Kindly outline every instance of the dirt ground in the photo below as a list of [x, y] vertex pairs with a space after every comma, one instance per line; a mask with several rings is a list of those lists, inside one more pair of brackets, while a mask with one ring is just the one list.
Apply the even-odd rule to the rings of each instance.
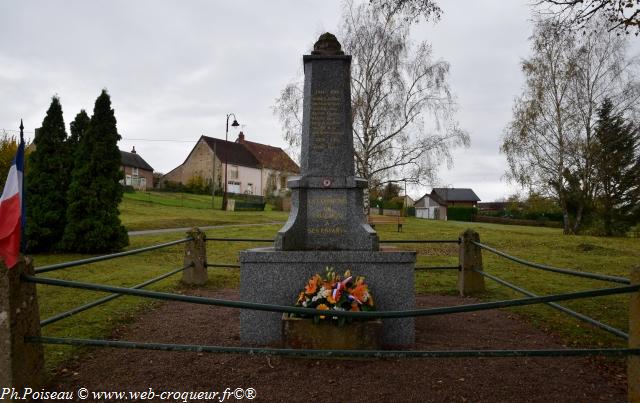
[[[255, 401], [330, 402], [403, 401], [438, 402], [626, 402], [626, 380], [622, 361], [611, 362], [604, 359], [570, 358], [392, 359], [312, 359], [201, 353], [167, 352], [99, 348], [91, 350], [76, 361], [57, 371], [50, 389], [68, 391], [83, 387], [91, 391], [164, 391], [219, 391], [252, 388], [256, 391]], [[558, 338], [535, 329], [514, 315], [504, 311], [481, 311], [472, 313], [416, 318], [416, 350], [468, 349], [528, 349], [561, 348]], [[145, 313], [133, 324], [115, 330], [111, 338], [134, 341], [239, 346], [239, 310], [173, 302], [167, 302]], [[419, 295], [417, 299], [417, 307], [447, 306], [476, 302], [471, 299], [448, 296]], [[229, 299], [239, 299], [238, 290], [187, 290], [189, 294]]]

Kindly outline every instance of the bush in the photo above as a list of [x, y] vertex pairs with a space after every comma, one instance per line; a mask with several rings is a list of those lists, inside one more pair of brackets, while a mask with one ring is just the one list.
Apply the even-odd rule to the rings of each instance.
[[170, 192], [185, 192], [184, 185], [181, 184], [183, 183], [166, 180], [165, 182], [164, 180], [163, 188], [159, 190]]
[[273, 206], [272, 210], [275, 211], [282, 211], [284, 210], [283, 205], [284, 197], [280, 196], [270, 196], [265, 199], [267, 203]]
[[266, 203], [259, 203], [243, 201], [236, 200], [234, 208], [234, 211], [264, 211], [264, 210]]
[[456, 221], [474, 221], [477, 214], [477, 208], [473, 207], [449, 207], [447, 210], [447, 220]]
[[265, 201], [263, 196], [246, 194], [232, 194], [234, 195], [229, 195], [229, 197], [235, 200], [243, 202], [256, 203], [264, 203]]

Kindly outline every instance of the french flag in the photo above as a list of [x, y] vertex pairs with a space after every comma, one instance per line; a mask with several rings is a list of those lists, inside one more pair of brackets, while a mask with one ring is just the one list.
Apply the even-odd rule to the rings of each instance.
[[16, 155], [11, 165], [5, 185], [0, 200], [0, 257], [4, 262], [7, 268], [12, 268], [17, 263], [20, 252], [20, 245], [21, 235], [24, 219], [23, 192], [24, 154], [24, 140], [22, 134], [22, 123], [20, 141]]

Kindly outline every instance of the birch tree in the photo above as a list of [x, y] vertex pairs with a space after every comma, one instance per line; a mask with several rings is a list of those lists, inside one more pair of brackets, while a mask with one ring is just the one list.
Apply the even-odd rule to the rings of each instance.
[[[456, 147], [469, 145], [469, 135], [459, 128], [454, 116], [456, 106], [454, 97], [448, 84], [449, 63], [435, 58], [432, 47], [424, 40], [413, 47], [409, 37], [411, 24], [416, 21], [415, 9], [390, 7], [388, 2], [375, 1], [357, 5], [348, 0], [344, 5], [340, 37], [345, 53], [352, 55], [351, 76], [351, 96], [356, 170], [358, 175], [368, 180], [370, 185], [377, 186], [390, 182], [405, 180], [418, 184], [433, 183], [439, 166], [443, 164], [452, 165], [451, 150]], [[279, 116], [287, 142], [294, 147], [299, 146], [302, 117], [302, 94], [300, 82], [291, 82], [281, 93], [274, 106], [274, 112]]]
[[594, 176], [593, 161], [597, 146], [593, 133], [597, 118], [597, 108], [607, 95], [615, 98], [616, 112], [632, 114], [640, 93], [634, 73], [636, 62], [626, 58], [626, 38], [607, 31], [593, 23], [588, 35], [581, 35], [566, 29], [557, 21], [542, 20], [537, 22], [531, 41], [533, 55], [521, 63], [526, 80], [522, 95], [516, 99], [513, 111], [513, 119], [506, 129], [501, 150], [506, 154], [509, 167], [508, 178], [525, 187], [555, 199], [563, 210], [564, 233], [577, 233], [581, 227], [585, 210], [589, 207], [598, 191], [598, 183]]
[[636, 37], [640, 32], [640, 1], [636, 0], [540, 0], [533, 3], [541, 16], [562, 21], [567, 26], [580, 30], [587, 30], [594, 20], [605, 21], [607, 31], [623, 32], [627, 34], [634, 30]]

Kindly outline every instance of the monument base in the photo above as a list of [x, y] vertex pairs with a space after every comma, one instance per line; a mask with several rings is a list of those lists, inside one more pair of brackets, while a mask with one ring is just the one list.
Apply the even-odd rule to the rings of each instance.
[[[244, 250], [240, 254], [240, 296], [242, 301], [293, 306], [299, 293], [310, 278], [316, 273], [323, 274], [327, 266], [332, 267], [339, 275], [350, 269], [353, 275], [364, 276], [373, 296], [377, 310], [405, 310], [414, 308], [415, 300], [414, 269], [417, 253], [389, 248], [374, 252], [368, 251], [276, 251], [273, 247]], [[258, 345], [279, 344], [282, 340], [282, 313], [251, 310], [242, 310], [240, 316], [240, 332], [242, 342]], [[413, 344], [415, 340], [414, 318], [383, 319], [383, 344], [390, 346], [404, 346]]]

